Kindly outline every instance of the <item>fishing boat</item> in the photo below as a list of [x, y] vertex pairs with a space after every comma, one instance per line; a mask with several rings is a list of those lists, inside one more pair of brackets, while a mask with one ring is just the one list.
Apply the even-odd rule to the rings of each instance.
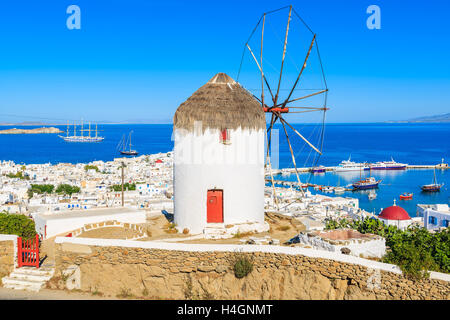
[[321, 166], [311, 168], [310, 171], [312, 173], [324, 173], [326, 171], [325, 167], [321, 165]]
[[336, 167], [334, 169], [335, 172], [345, 172], [352, 171], [369, 170], [369, 166], [367, 164], [359, 163], [358, 163], [351, 161], [351, 155], [350, 158], [348, 160], [344, 160]]
[[376, 162], [376, 163], [370, 165], [370, 169], [373, 170], [404, 170], [407, 168], [407, 164], [396, 162], [391, 156], [391, 161]]
[[[74, 123], [73, 136], [69, 136], [69, 123], [67, 123], [67, 127], [66, 136], [57, 135], [62, 139], [67, 142], [100, 142], [104, 140], [104, 137], [98, 136], [98, 128], [96, 123], [95, 136], [91, 136], [91, 124], [90, 122], [87, 130], [84, 129], [83, 120], [81, 120], [81, 124], [80, 135], [77, 135], [76, 125], [75, 121]], [[88, 132], [88, 136], [85, 136], [84, 133], [86, 131]]]
[[413, 193], [404, 193], [399, 196], [400, 200], [411, 200], [413, 196]]
[[363, 179], [356, 182], [352, 184], [354, 190], [362, 190], [378, 188], [378, 186], [381, 181], [382, 180], [377, 180], [373, 177], [370, 177]]
[[[121, 154], [126, 155], [138, 155], [138, 153], [136, 150], [132, 150], [131, 147], [132, 146], [131, 141], [131, 135], [133, 131], [131, 131], [128, 136], [128, 138], [125, 142], [125, 133], [122, 137], [122, 138], [117, 147], [117, 149], [121, 149], [120, 152]], [[129, 146], [129, 149], [127, 150], [126, 151], [126, 146]]]
[[438, 184], [436, 179], [435, 168], [434, 170], [434, 175], [433, 182], [434, 183], [421, 186], [422, 191], [427, 192], [436, 192], [440, 191], [441, 187], [445, 184]]
[[340, 186], [340, 177], [339, 177], [337, 186], [334, 189], [334, 193], [337, 194], [341, 194], [345, 192], [346, 191], [345, 187]]
[[344, 193], [346, 189], [343, 187], [338, 186], [334, 188], [334, 193], [336, 194], [340, 194]]

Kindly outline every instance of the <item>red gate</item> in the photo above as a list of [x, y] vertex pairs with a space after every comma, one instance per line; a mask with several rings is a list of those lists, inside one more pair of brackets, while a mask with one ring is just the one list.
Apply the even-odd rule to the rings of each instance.
[[18, 237], [18, 267], [27, 266], [33, 266], [39, 269], [39, 237], [36, 233], [35, 239], [31, 239], [29, 240], [23, 241], [21, 237]]

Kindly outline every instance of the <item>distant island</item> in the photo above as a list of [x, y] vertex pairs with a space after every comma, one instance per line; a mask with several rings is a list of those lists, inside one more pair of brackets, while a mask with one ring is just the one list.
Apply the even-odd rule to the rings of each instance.
[[438, 115], [422, 117], [415, 118], [407, 120], [393, 121], [385, 121], [388, 123], [443, 123], [450, 122], [450, 112], [446, 114]]
[[60, 133], [64, 132], [57, 128], [53, 127], [40, 127], [42, 128], [28, 129], [19, 129], [15, 128], [4, 130], [0, 130], [0, 134], [35, 134], [56, 133]]

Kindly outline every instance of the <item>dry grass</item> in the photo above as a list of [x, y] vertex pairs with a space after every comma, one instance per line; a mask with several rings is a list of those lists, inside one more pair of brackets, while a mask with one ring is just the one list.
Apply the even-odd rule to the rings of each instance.
[[233, 235], [233, 238], [238, 238], [238, 239], [249, 236], [255, 234], [252, 232], [246, 232], [242, 233], [238, 231], [238, 232]]
[[178, 233], [177, 229], [176, 228], [176, 224], [172, 223], [167, 223], [169, 224], [166, 224], [164, 232], [168, 233], [169, 234], [174, 234]]
[[286, 231], [290, 229], [291, 227], [288, 225], [285, 225], [277, 227], [277, 230], [282, 231]]

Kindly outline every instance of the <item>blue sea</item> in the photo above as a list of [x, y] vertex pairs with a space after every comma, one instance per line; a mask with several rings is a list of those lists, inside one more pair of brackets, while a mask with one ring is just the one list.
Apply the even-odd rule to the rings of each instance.
[[[317, 165], [334, 166], [347, 159], [359, 162], [370, 162], [394, 160], [402, 163], [432, 165], [439, 163], [443, 157], [445, 162], [450, 162], [450, 124], [328, 124], [325, 128], [323, 138], [323, 155], [319, 157], [294, 132], [287, 128], [296, 159], [297, 167]], [[123, 135], [133, 130], [132, 140], [133, 146], [141, 154], [148, 154], [171, 151], [173, 147], [172, 132], [172, 124], [116, 124], [99, 126], [99, 134], [105, 137], [105, 141], [98, 143], [66, 143], [55, 134], [0, 135], [0, 160], [12, 160], [17, 163], [84, 163], [96, 160], [110, 161], [120, 156], [116, 147]], [[431, 183], [433, 178], [433, 170], [405, 170], [407, 171], [372, 172], [372, 175], [383, 180], [376, 192], [378, 196], [376, 200], [369, 201], [365, 192], [345, 192], [343, 196], [357, 197], [360, 201], [360, 206], [369, 211], [378, 213], [380, 209], [392, 205], [394, 199], [398, 199], [396, 203], [406, 209], [411, 216], [415, 216], [417, 203], [449, 203], [450, 170], [436, 170], [437, 182], [445, 184], [440, 193], [430, 194], [421, 193], [419, 185]], [[336, 173], [332, 172], [319, 175], [301, 174], [302, 181], [320, 184], [344, 186], [359, 178], [359, 172]], [[279, 155], [278, 167], [293, 167], [288, 144], [282, 127], [276, 124], [273, 139], [275, 145], [278, 140]], [[297, 124], [293, 126], [316, 146], [321, 146], [321, 126], [313, 124]], [[400, 201], [398, 197], [402, 192], [414, 192], [412, 201]], [[0, 130], [13, 128], [9, 126], [0, 126]], [[32, 126], [15, 126], [31, 130]], [[295, 180], [294, 175], [282, 179]], [[57, 126], [64, 132], [67, 126]]]

